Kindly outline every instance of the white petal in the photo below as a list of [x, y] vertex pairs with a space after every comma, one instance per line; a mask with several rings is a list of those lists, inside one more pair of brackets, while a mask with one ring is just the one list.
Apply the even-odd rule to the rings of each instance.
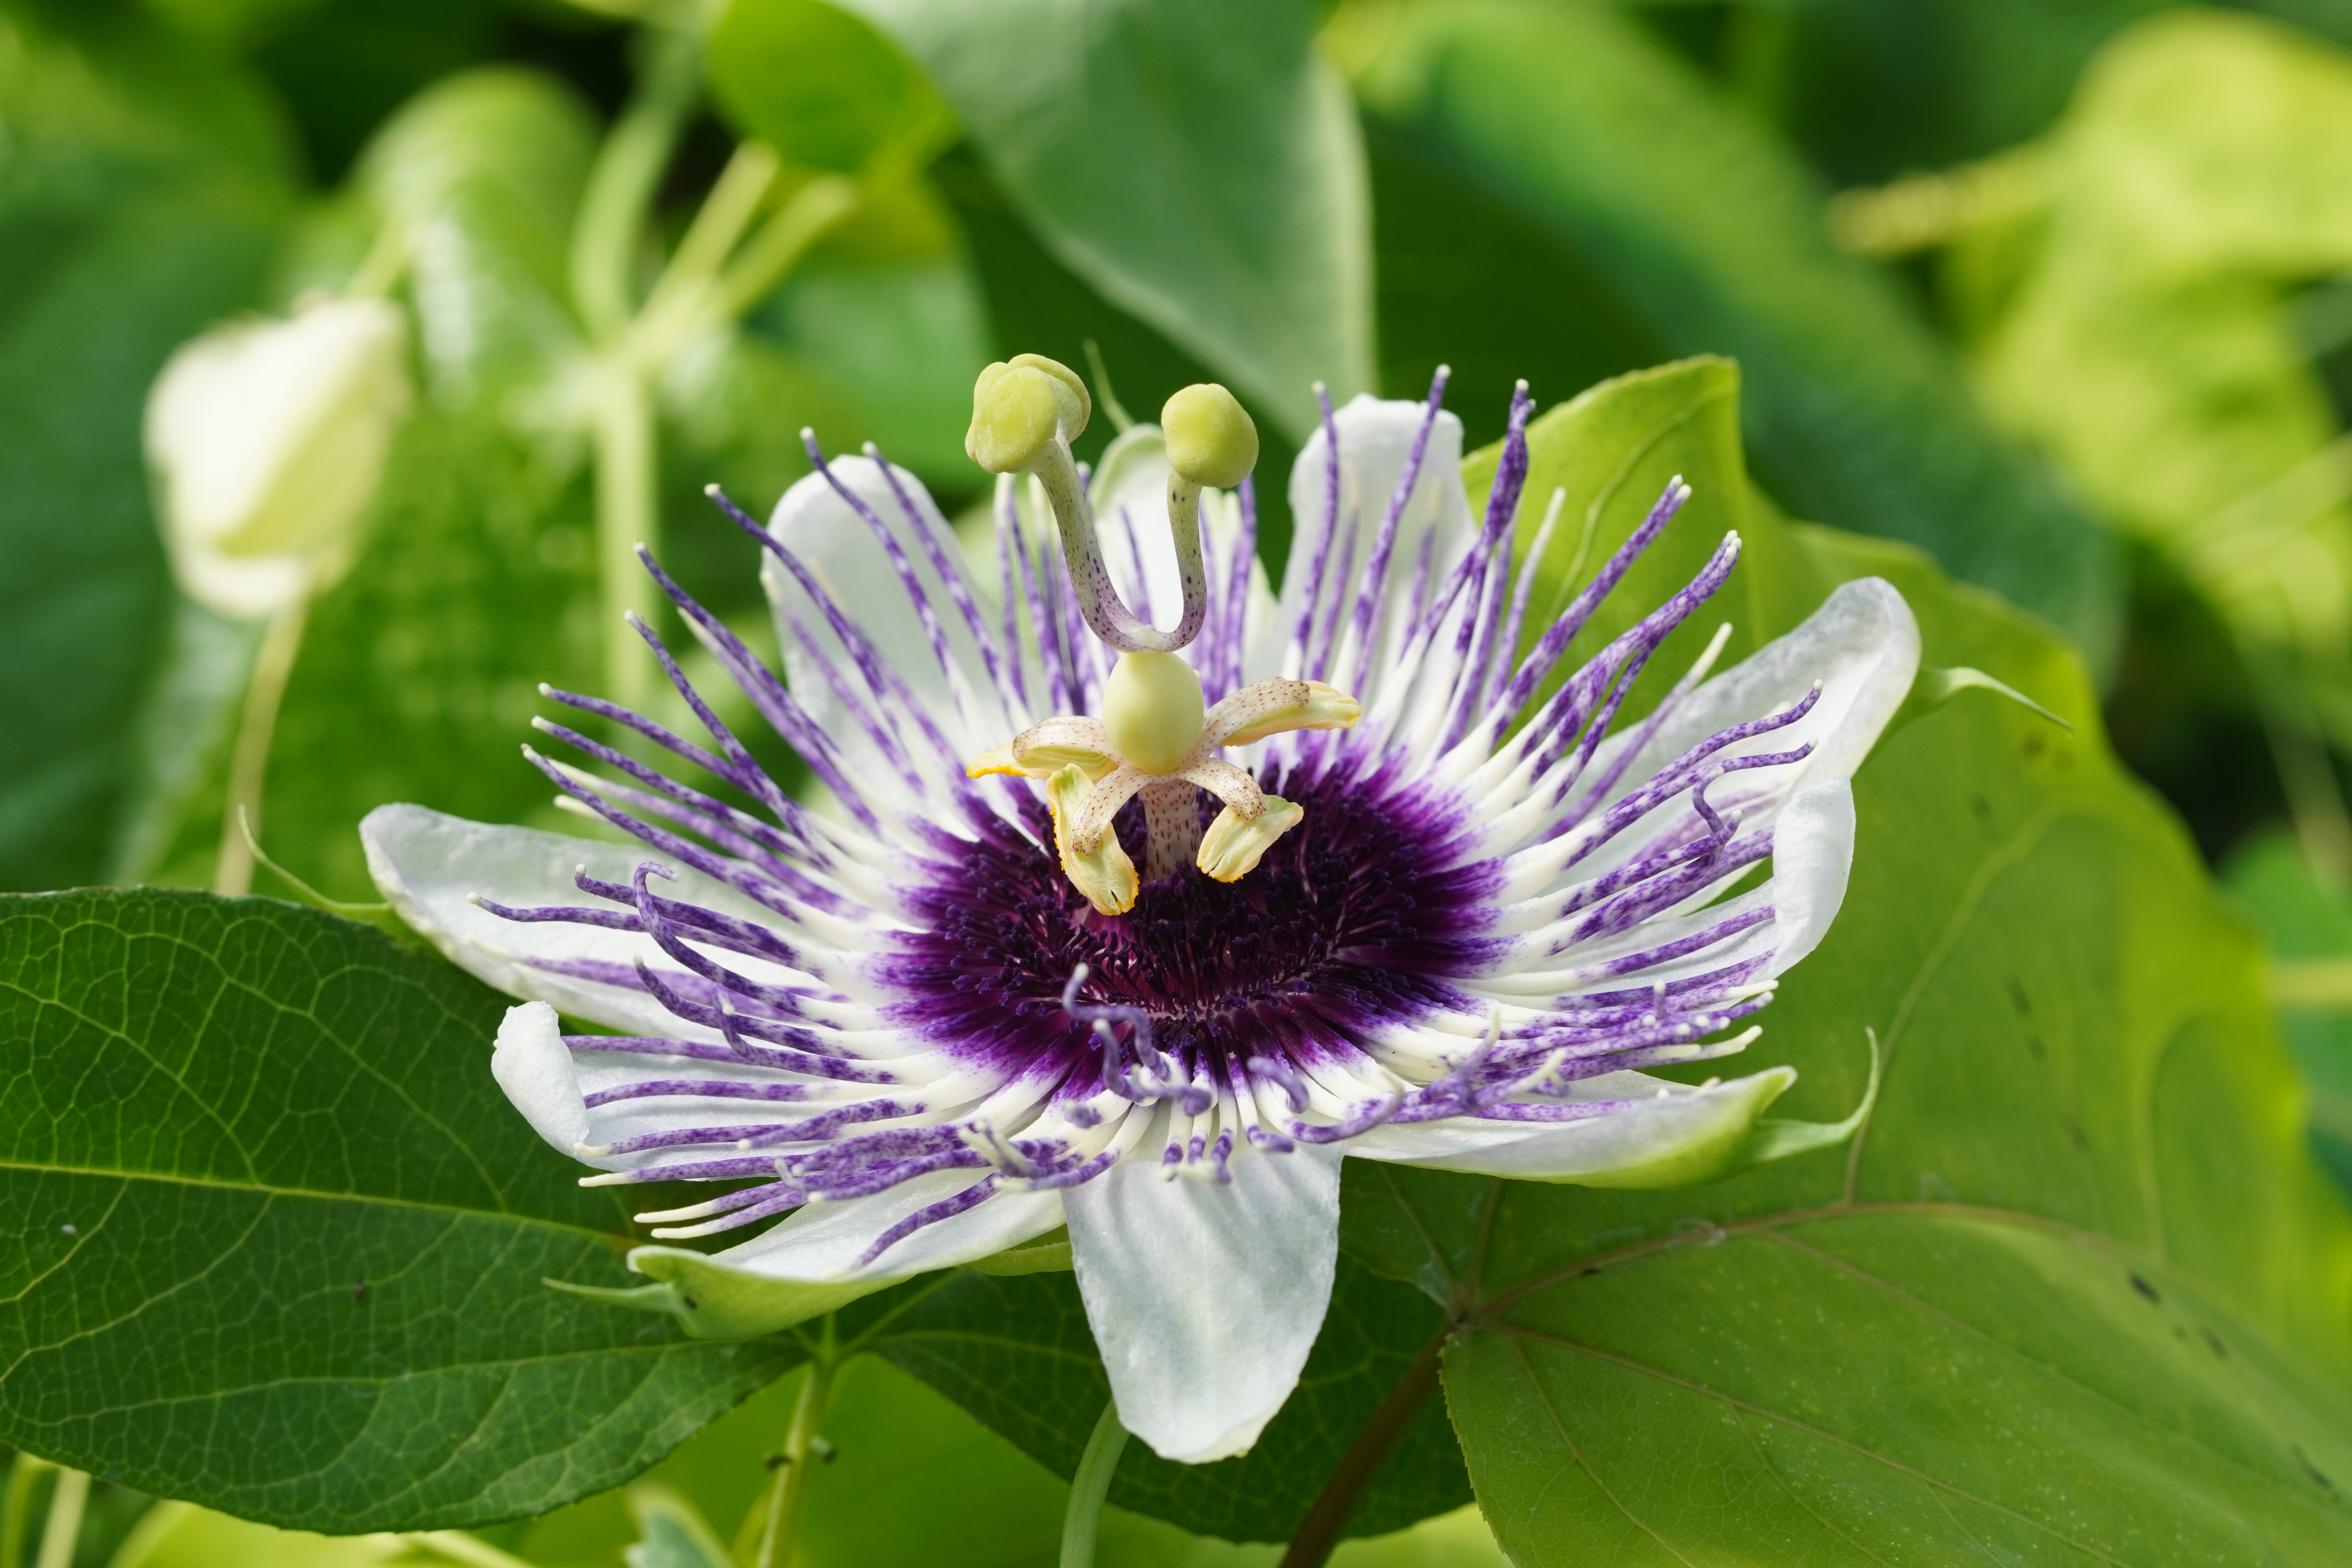
[[589, 1118], [570, 1049], [563, 1043], [555, 1009], [544, 1001], [532, 1001], [507, 1009], [498, 1032], [491, 1067], [493, 1076], [512, 1104], [544, 1140], [567, 1157], [578, 1159], [577, 1147], [589, 1137]]
[[1796, 1079], [1795, 1070], [1783, 1066], [1703, 1089], [1675, 1084], [1632, 1071], [1603, 1075], [1574, 1085], [1570, 1100], [1582, 1101], [1624, 1099], [1636, 1102], [1622, 1110], [1585, 1121], [1545, 1127], [1462, 1118], [1376, 1129], [1347, 1142], [1348, 1153], [1374, 1160], [1473, 1173], [1607, 1187], [1668, 1187], [1703, 1182], [1722, 1173], [1735, 1163], [1758, 1116]]
[[1773, 874], [1769, 885], [1775, 913], [1772, 928], [1776, 950], [1767, 975], [1776, 977], [1795, 965], [1818, 945], [1839, 910], [1847, 888], [1854, 845], [1855, 821], [1851, 783], [1842, 776], [1798, 789], [1782, 808], [1774, 830]]
[[[904, 554], [949, 645], [950, 661], [977, 710], [968, 716], [898, 570], [871, 528], [820, 473], [803, 477], [778, 501], [770, 521], [770, 532], [803, 563], [944, 734], [954, 755], [940, 758], [913, 723], [899, 721], [903, 748], [926, 776], [961, 774], [962, 757], [1002, 743], [1029, 721], [1005, 708], [987, 673], [973, 637], [879, 464], [861, 456], [832, 458], [831, 472], [884, 522]], [[822, 730], [842, 747], [855, 769], [867, 778], [894, 778], [862, 720], [853, 715], [826, 675], [826, 665], [871, 709], [876, 700], [822, 611], [782, 563], [763, 551], [761, 579], [777, 614], [778, 634], [791, 689]], [[893, 468], [899, 484], [926, 521], [965, 590], [981, 603], [940, 510], [912, 474]], [[805, 645], [791, 627], [794, 617], [809, 640]]]
[[[606, 881], [627, 884], [640, 863], [652, 858], [669, 866], [677, 878], [655, 884], [666, 895], [779, 928], [781, 919], [726, 887], [642, 846], [601, 843], [534, 829], [478, 824], [404, 803], [379, 807], [362, 821], [361, 834], [373, 879], [404, 921], [457, 964], [508, 994], [546, 1001], [574, 1016], [635, 1033], [708, 1039], [719, 1037], [679, 1021], [649, 994], [627, 987], [551, 973], [528, 961], [597, 961], [629, 968], [638, 958], [667, 972], [677, 968], [646, 935], [562, 921], [515, 923], [467, 901], [475, 891], [507, 906], [590, 906], [601, 903], [573, 885], [578, 867]], [[785, 973], [754, 960], [730, 957], [730, 965], [765, 979]]]
[[1803, 763], [1773, 774], [1787, 777], [1789, 787], [1853, 775], [1909, 692], [1918, 668], [1920, 639], [1916, 619], [1898, 591], [1882, 579], [1869, 578], [1842, 584], [1804, 623], [1693, 691], [1623, 773], [1615, 795], [1640, 786], [1663, 764], [1713, 733], [1796, 704], [1818, 680], [1823, 689], [1812, 710], [1793, 725], [1727, 747], [1722, 757], [1786, 752], [1810, 742], [1815, 749]]
[[987, 1176], [986, 1170], [933, 1171], [867, 1197], [805, 1205], [763, 1234], [714, 1255], [722, 1261], [775, 1279], [819, 1283], [847, 1279], [897, 1279], [987, 1258], [1064, 1224], [1063, 1194], [1058, 1192], [998, 1191], [964, 1213], [914, 1229], [862, 1268], [856, 1261], [885, 1231], [924, 1207], [956, 1196]]
[[[1916, 621], [1899, 593], [1881, 579], [1864, 579], [1842, 584], [1805, 623], [1689, 694], [1620, 773], [1608, 796], [1581, 820], [1597, 822], [1610, 801], [1640, 788], [1688, 748], [1725, 730], [1795, 706], [1819, 680], [1822, 691], [1807, 715], [1787, 726], [1725, 746], [1710, 762], [1814, 747], [1803, 762], [1732, 773], [1710, 789], [1708, 799], [1720, 809], [1736, 811], [1743, 833], [1770, 826], [1796, 791], [1851, 776], [1908, 694], [1918, 666], [1919, 637]], [[1580, 860], [1567, 878], [1549, 884], [1546, 891], [1606, 873], [1648, 852], [1660, 830], [1687, 822], [1687, 791], [1664, 801], [1638, 822]], [[1600, 748], [1587, 776], [1608, 777], [1640, 731], [1631, 726]], [[1569, 793], [1563, 808], [1583, 801], [1582, 786]]]
[[1246, 1451], [1294, 1389], [1328, 1308], [1336, 1267], [1339, 1150], [1302, 1145], [1287, 1155], [1245, 1150], [1232, 1158], [1230, 1184], [1164, 1179], [1154, 1164], [1130, 1157], [1066, 1197], [1077, 1280], [1124, 1425], [1166, 1459], [1203, 1463]]
[[[1361, 577], [1426, 413], [1422, 401], [1382, 401], [1362, 394], [1335, 413], [1341, 475], [1338, 525], [1311, 614], [1316, 626], [1328, 625], [1335, 647], [1353, 613]], [[1425, 536], [1435, 534], [1431, 570], [1433, 594], [1468, 548], [1475, 531], [1461, 479], [1462, 426], [1455, 415], [1439, 413], [1411, 500], [1402, 516], [1387, 569], [1387, 589], [1372, 637], [1374, 654], [1365, 689], [1349, 692], [1371, 709], [1412, 594]], [[1296, 532], [1279, 605], [1278, 624], [1286, 640], [1308, 601], [1309, 580], [1320, 546], [1328, 497], [1325, 437], [1318, 426], [1292, 468], [1289, 495]], [[1320, 676], [1345, 686], [1351, 671], [1344, 668]], [[1301, 673], [1285, 668], [1250, 674]], [[1344, 583], [1339, 578], [1343, 561], [1349, 565]]]

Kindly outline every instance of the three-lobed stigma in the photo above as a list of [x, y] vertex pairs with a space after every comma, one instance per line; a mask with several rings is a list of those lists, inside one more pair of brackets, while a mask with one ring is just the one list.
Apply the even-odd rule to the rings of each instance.
[[[1200, 518], [1201, 491], [1245, 484], [1260, 452], [1255, 425], [1229, 389], [1212, 383], [1183, 387], [1163, 405], [1161, 430], [1170, 468], [1166, 498], [1183, 596], [1183, 612], [1175, 629], [1163, 633], [1130, 613], [1113, 584], [1099, 545], [1092, 505], [1067, 444], [1087, 424], [1092, 403], [1074, 372], [1041, 355], [1023, 354], [984, 369], [976, 382], [967, 451], [984, 469], [1035, 476], [1056, 519], [1073, 595], [1087, 626], [1119, 655], [1106, 684], [1100, 715], [1052, 718], [966, 764], [969, 776], [1013, 773], [1045, 782], [1062, 869], [1100, 913], [1116, 915], [1132, 907], [1142, 881], [1111, 823], [1129, 799], [1142, 799], [1147, 832], [1145, 877], [1155, 881], [1179, 873], [1188, 859], [1212, 879], [1233, 882], [1255, 868], [1273, 843], [1304, 817], [1302, 807], [1265, 794], [1253, 775], [1223, 759], [1221, 751], [1286, 731], [1349, 728], [1361, 711], [1351, 697], [1323, 682], [1277, 679], [1253, 682], [1207, 708], [1199, 675], [1177, 654], [1200, 633], [1208, 602]], [[1197, 791], [1216, 795], [1224, 808], [1204, 833], [1200, 826]]]

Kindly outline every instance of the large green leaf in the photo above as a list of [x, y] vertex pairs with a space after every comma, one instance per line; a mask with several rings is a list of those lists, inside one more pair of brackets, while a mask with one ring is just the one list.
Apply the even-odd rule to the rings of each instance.
[[1311, 382], [1325, 380], [1340, 398], [1373, 385], [1369, 204], [1359, 132], [1343, 87], [1311, 46], [1312, 8], [1303, 0], [1090, 0], [1082, 5], [1028, 0], [978, 6], [950, 0], [854, 0], [852, 7], [895, 38], [930, 75], [1021, 214], [1050, 249], [1103, 295], [1198, 356], [1272, 413], [1295, 439], [1312, 426]]
[[579, 1190], [571, 1166], [515, 1119], [489, 1079], [486, 1051], [504, 1003], [482, 986], [365, 927], [270, 901], [137, 890], [39, 895], [0, 900], [0, 1032], [11, 1043], [0, 1121], [0, 1197], [11, 1232], [0, 1321], [0, 1439], [131, 1485], [279, 1524], [337, 1532], [489, 1521], [531, 1512], [626, 1479], [800, 1357], [784, 1342], [718, 1346], [685, 1341], [674, 1326], [545, 1289], [545, 1277], [620, 1283], [630, 1227], [611, 1194]]
[[[1860, 1096], [1874, 1029], [1887, 1063], [1875, 1112], [1850, 1150], [1809, 1154], [1701, 1190], [1634, 1195], [1348, 1165], [1342, 1242], [1369, 1266], [1424, 1288], [1453, 1318], [1444, 1388], [1486, 1512], [1522, 1564], [1789, 1558], [1812, 1562], [2338, 1562], [2352, 1546], [2352, 1222], [2300, 1146], [2300, 1085], [2272, 1037], [2256, 946], [2216, 900], [2184, 835], [2105, 752], [2084, 673], [2063, 645], [1996, 601], [1948, 583], [1909, 550], [1809, 528], [1756, 530], [1740, 572], [1766, 565], [1781, 577], [1744, 607], [1776, 629], [1829, 583], [1870, 573], [1894, 580], [1920, 616], [1928, 665], [1977, 667], [2060, 711], [2073, 732], [1983, 693], [1965, 694], [1885, 739], [1856, 781], [1860, 834], [1846, 907], [1822, 947], [1786, 979], [1750, 1058], [1798, 1065], [1795, 1113], [1833, 1118]], [[1602, 390], [1597, 404], [1655, 396], [1664, 374]]]
[[1995, 437], [1976, 411], [1949, 356], [1885, 277], [1835, 251], [1821, 223], [1822, 193], [1786, 151], [1610, 7], [1544, 5], [1521, 0], [1391, 5], [1368, 3], [1342, 8], [1332, 27], [1367, 105], [1436, 168], [1481, 187], [1584, 257], [1670, 351], [1737, 355], [1748, 380], [1748, 429], [1769, 487], [1791, 509], [1833, 524], [1918, 543], [1961, 578], [1996, 588], [2068, 630], [2103, 661], [2115, 634], [2117, 607], [2110, 544]]
[[147, 492], [139, 434], [147, 386], [172, 348], [212, 321], [256, 300], [289, 194], [283, 153], [251, 88], [146, 29], [123, 23], [62, 37], [16, 11], [0, 14], [0, 118], [8, 131], [0, 156], [0, 489], [8, 499], [0, 510], [0, 660], [10, 671], [9, 743], [0, 763], [0, 888], [40, 888], [101, 878], [127, 795], [141, 793], [132, 738], [142, 694], [171, 649], [172, 596]]

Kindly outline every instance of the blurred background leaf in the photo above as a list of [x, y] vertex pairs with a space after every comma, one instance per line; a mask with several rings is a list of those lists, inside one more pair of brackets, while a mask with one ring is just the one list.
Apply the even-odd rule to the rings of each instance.
[[1972, 405], [1948, 353], [1887, 280], [1835, 250], [1821, 227], [1819, 180], [1640, 27], [1602, 7], [1558, 7], [1496, 0], [1450, 5], [1369, 0], [1341, 7], [1329, 27], [1369, 110], [1437, 174], [1467, 183], [1578, 254], [1626, 305], [1649, 339], [1675, 353], [1719, 352], [1739, 359], [1746, 375], [1748, 431], [1764, 485], [1791, 510], [1835, 525], [1916, 542], [1960, 577], [1993, 587], [2063, 628], [2098, 661], [2110, 656], [2117, 628], [2119, 584], [2111, 545], [2030, 466], [1996, 439]]
[[943, 0], [856, 0], [856, 5], [929, 70], [997, 183], [1047, 248], [1098, 291], [1215, 368], [1296, 441], [1315, 417], [1307, 384], [1323, 379], [1340, 400], [1373, 384], [1369, 208], [1360, 142], [1344, 88], [1311, 46], [1312, 8], [1302, 1], [1169, 0], [1058, 5], [1034, 0], [980, 8]]
[[0, 763], [0, 887], [37, 888], [96, 881], [108, 875], [118, 816], [131, 797], [172, 785], [140, 780], [135, 714], [152, 671], [175, 655], [172, 593], [148, 505], [140, 430], [148, 385], [173, 347], [213, 321], [261, 300], [277, 237], [292, 207], [292, 169], [281, 123], [252, 80], [132, 17], [85, 13], [45, 16], [0, 11], [0, 121], [7, 130], [0, 173], [0, 661], [10, 670], [6, 756]]

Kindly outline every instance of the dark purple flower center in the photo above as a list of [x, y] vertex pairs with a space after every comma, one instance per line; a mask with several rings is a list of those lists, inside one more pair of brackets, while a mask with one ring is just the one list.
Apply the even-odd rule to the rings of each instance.
[[[930, 929], [901, 939], [885, 969], [904, 997], [893, 1017], [960, 1056], [1020, 1075], [1072, 1079], [1076, 1093], [1093, 1092], [1099, 1060], [1087, 1024], [1062, 1009], [1063, 992], [1076, 968], [1087, 965], [1082, 1003], [1139, 1007], [1151, 1017], [1155, 1044], [1190, 1072], [1205, 1065], [1219, 1082], [1252, 1057], [1308, 1062], [1361, 1052], [1372, 1027], [1409, 1022], [1459, 1001], [1450, 979], [1473, 968], [1493, 946], [1478, 933], [1496, 873], [1484, 862], [1461, 865], [1459, 812], [1421, 792], [1389, 788], [1381, 779], [1349, 779], [1344, 763], [1316, 778], [1269, 776], [1266, 788], [1306, 807], [1305, 819], [1238, 882], [1217, 882], [1192, 869], [1145, 886], [1126, 915], [1103, 917], [1072, 886], [1050, 852], [1003, 831], [971, 847], [961, 868], [921, 896]], [[1049, 844], [1052, 826], [1042, 805], [1030, 807], [1032, 830]], [[1126, 843], [1142, 838], [1140, 817], [1117, 825]]]

